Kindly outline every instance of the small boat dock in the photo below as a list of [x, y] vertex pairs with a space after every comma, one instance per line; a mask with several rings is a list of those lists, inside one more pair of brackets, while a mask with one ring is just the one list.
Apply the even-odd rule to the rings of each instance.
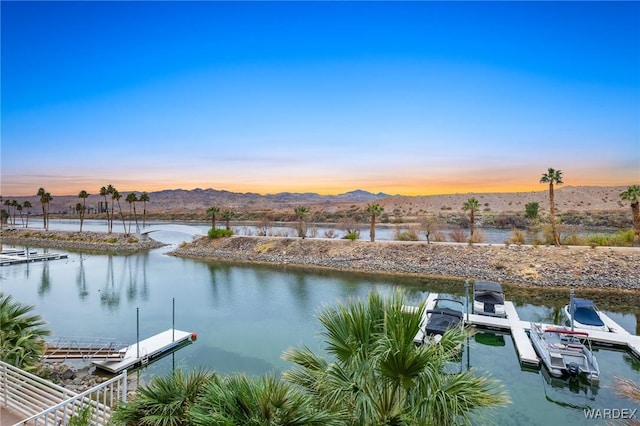
[[[512, 301], [504, 301], [506, 318], [502, 318], [490, 316], [473, 314], [468, 312], [464, 314], [465, 323], [479, 327], [510, 332], [522, 364], [534, 366], [538, 366], [540, 361], [528, 335], [531, 328], [531, 323], [520, 319]], [[600, 314], [610, 331], [580, 330], [588, 332], [589, 338], [593, 343], [608, 346], [618, 346], [625, 347], [633, 353], [636, 357], [640, 357], [640, 336], [635, 336], [628, 332], [609, 317], [604, 314]], [[433, 308], [438, 297], [437, 293], [430, 293], [425, 302], [425, 312]], [[559, 326], [542, 324], [547, 327], [561, 327]]]
[[145, 365], [154, 358], [157, 358], [196, 338], [195, 333], [188, 332], [174, 329], [169, 329], [117, 351], [117, 355], [112, 355], [111, 359], [93, 360], [92, 363], [96, 366], [111, 373], [118, 373], [124, 370], [141, 365]]
[[0, 266], [5, 266], [17, 264], [41, 261], [64, 259], [68, 257], [66, 254], [48, 253], [39, 253], [34, 250], [10, 249], [1, 250], [0, 255]]

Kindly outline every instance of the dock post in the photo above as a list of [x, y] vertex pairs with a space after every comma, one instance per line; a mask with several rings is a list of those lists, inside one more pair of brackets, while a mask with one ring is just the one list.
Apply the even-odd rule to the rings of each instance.
[[571, 331], [574, 331], [574, 316], [575, 312], [574, 297], [574, 290], [570, 288], [570, 298], [569, 311], [571, 314]]
[[175, 342], [175, 296], [172, 300], [172, 342]]
[[139, 307], [137, 307], [136, 309], [136, 313], [137, 327], [136, 325], [137, 331], [136, 344], [137, 352], [137, 356], [135, 356], [139, 359], [140, 358], [139, 345], [140, 341], [139, 326]]
[[469, 320], [469, 279], [465, 280], [465, 295], [466, 305], [465, 309], [466, 313], [466, 321], [468, 324]]

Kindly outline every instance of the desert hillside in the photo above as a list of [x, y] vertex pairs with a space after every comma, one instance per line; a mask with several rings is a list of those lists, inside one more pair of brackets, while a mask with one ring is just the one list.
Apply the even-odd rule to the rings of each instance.
[[[397, 211], [406, 217], [428, 212], [460, 211], [464, 202], [472, 197], [478, 198], [483, 212], [522, 212], [528, 202], [538, 202], [541, 210], [549, 210], [548, 192], [546, 188], [533, 192], [473, 193], [421, 196], [408, 196], [376, 194], [358, 190], [338, 195], [320, 195], [313, 193], [285, 193], [261, 195], [254, 193], [235, 193], [216, 189], [166, 190], [149, 193], [150, 200], [146, 205], [147, 213], [154, 213], [206, 211], [207, 207], [218, 206], [221, 210], [230, 209], [237, 212], [246, 211], [290, 211], [297, 206], [305, 206], [314, 211], [334, 212], [347, 209], [366, 208], [367, 203], [377, 202], [389, 213]], [[560, 212], [569, 210], [586, 211], [618, 211], [629, 208], [628, 202], [621, 202], [619, 195], [627, 187], [619, 186], [560, 186], [555, 192], [556, 206]], [[52, 194], [53, 198], [50, 203], [50, 213], [73, 213], [77, 203], [83, 201], [76, 196]], [[31, 214], [39, 214], [41, 207], [39, 200], [35, 195], [30, 197], [15, 197], [5, 196], [4, 199], [14, 199], [19, 203], [29, 200], [32, 205]], [[99, 204], [104, 201], [103, 197], [89, 191], [91, 195], [86, 200], [86, 205], [89, 211], [98, 209]], [[124, 201], [128, 193], [122, 191], [120, 203], [122, 210], [127, 212], [131, 206]], [[142, 211], [142, 203], [137, 203], [138, 212]]]

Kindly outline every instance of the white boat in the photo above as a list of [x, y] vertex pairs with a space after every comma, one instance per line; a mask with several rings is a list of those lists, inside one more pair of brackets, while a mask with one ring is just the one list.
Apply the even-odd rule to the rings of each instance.
[[599, 383], [599, 367], [597, 361], [590, 348], [589, 334], [584, 331], [577, 331], [558, 326], [546, 327], [541, 324], [531, 323], [530, 336], [533, 346], [551, 375], [555, 377], [578, 376], [582, 374], [592, 383]]
[[489, 281], [474, 281], [473, 300], [474, 313], [482, 315], [493, 316], [502, 318], [506, 317], [504, 302], [504, 293], [500, 283]]
[[573, 327], [581, 329], [604, 331], [610, 331], [601, 318], [598, 310], [594, 302], [588, 299], [578, 298], [574, 298], [572, 297], [569, 304], [563, 308], [563, 312], [567, 320], [565, 325], [570, 326], [573, 320]]

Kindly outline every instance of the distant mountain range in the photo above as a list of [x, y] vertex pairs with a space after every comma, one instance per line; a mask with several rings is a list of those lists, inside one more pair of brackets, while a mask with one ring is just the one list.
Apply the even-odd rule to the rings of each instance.
[[[464, 202], [472, 196], [479, 200], [482, 212], [523, 211], [527, 202], [538, 202], [542, 210], [548, 208], [548, 193], [546, 188], [539, 191], [519, 192], [450, 194], [417, 196], [392, 195], [383, 193], [373, 193], [359, 189], [336, 195], [323, 195], [315, 193], [297, 193], [285, 192], [273, 194], [239, 193], [224, 190], [196, 188], [192, 190], [177, 189], [149, 192], [150, 201], [146, 206], [148, 212], [178, 212], [201, 211], [213, 206], [236, 211], [277, 211], [290, 210], [301, 205], [317, 211], [334, 212], [338, 210], [357, 208], [365, 209], [368, 203], [377, 202], [388, 212], [397, 210], [409, 216], [426, 212], [460, 211]], [[627, 187], [617, 186], [602, 187], [598, 186], [562, 186], [556, 189], [556, 207], [561, 210], [606, 211], [629, 209], [629, 203], [620, 201], [619, 194]], [[81, 201], [77, 196], [63, 196], [52, 194], [53, 198], [50, 204], [50, 212], [55, 213], [62, 212], [73, 213], [77, 203]], [[26, 197], [15, 197], [5, 196], [4, 199], [14, 199], [21, 204], [28, 199], [33, 206], [31, 210], [32, 214], [38, 214], [41, 208], [39, 200], [36, 196]], [[93, 193], [86, 201], [87, 208], [97, 208], [104, 198]], [[120, 201], [122, 210], [127, 212], [130, 206], [124, 201], [128, 193], [121, 192], [122, 197]], [[137, 203], [138, 211], [142, 208], [141, 203]]]

